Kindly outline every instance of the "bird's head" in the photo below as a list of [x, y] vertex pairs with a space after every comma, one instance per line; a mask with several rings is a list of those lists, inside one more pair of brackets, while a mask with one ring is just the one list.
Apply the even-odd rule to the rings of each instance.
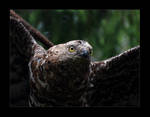
[[90, 61], [91, 56], [92, 52], [92, 47], [88, 42], [81, 40], [75, 40], [62, 44], [56, 45], [52, 47], [48, 50], [48, 53], [51, 53], [52, 55], [57, 61], [62, 62], [67, 62], [67, 61], [69, 62]]

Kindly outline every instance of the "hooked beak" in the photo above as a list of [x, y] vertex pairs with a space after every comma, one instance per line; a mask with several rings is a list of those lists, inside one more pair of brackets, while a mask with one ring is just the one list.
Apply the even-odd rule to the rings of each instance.
[[79, 55], [81, 56], [85, 58], [91, 57], [90, 56], [90, 55], [89, 51], [85, 50], [82, 50], [81, 54]]

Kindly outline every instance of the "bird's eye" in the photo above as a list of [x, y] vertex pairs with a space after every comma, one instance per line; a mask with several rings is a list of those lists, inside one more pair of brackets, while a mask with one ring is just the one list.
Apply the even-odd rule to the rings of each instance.
[[69, 48], [69, 52], [75, 52], [75, 48], [72, 46], [70, 47]]

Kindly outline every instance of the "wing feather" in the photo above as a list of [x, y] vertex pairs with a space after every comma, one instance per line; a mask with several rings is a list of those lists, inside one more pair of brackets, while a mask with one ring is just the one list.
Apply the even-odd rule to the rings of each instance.
[[123, 106], [133, 105], [135, 106], [139, 105], [139, 89], [140, 69], [140, 46], [138, 46], [121, 53], [121, 54], [106, 60], [98, 62], [92, 62], [91, 67], [91, 71], [90, 78], [92, 86], [89, 90], [89, 99], [88, 99], [91, 106]]
[[10, 78], [9, 82], [10, 86], [9, 95], [9, 100], [10, 106], [28, 106], [28, 98], [30, 90], [29, 85], [29, 69], [28, 65], [29, 61], [34, 54], [38, 52], [38, 50], [45, 51], [44, 48], [37, 44], [35, 40], [40, 34], [38, 32], [37, 36], [35, 32], [33, 37], [32, 33], [33, 35], [32, 30], [29, 30], [29, 27], [25, 26], [23, 22], [19, 18], [15, 17], [10, 13], [9, 32], [9, 54], [10, 58], [9, 61], [10, 68], [9, 66], [10, 73], [9, 78]]

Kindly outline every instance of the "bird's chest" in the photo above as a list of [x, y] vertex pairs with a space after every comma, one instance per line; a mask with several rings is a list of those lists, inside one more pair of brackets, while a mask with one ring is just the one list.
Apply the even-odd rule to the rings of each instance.
[[[31, 83], [36, 87], [31, 89], [35, 89], [33, 92], [35, 91], [34, 95], [36, 95], [35, 97], [39, 98], [40, 102], [42, 98], [43, 102], [40, 103], [48, 104], [52, 102], [55, 106], [56, 102], [59, 105], [77, 105], [79, 106], [81, 104], [82, 98], [87, 88], [88, 84], [88, 79], [89, 71], [88, 66], [84, 66], [80, 65], [75, 67], [76, 66], [64, 64], [59, 64], [61, 65], [53, 66], [52, 68], [48, 67], [42, 68], [44, 69], [40, 71], [40, 70], [40, 68], [39, 68], [35, 70], [39, 70], [39, 71], [32, 71], [34, 72], [40, 75], [34, 76], [35, 80], [35, 83]], [[52, 101], [53, 99], [54, 101], [54, 102]], [[82, 70], [81, 68], [82, 66]]]

